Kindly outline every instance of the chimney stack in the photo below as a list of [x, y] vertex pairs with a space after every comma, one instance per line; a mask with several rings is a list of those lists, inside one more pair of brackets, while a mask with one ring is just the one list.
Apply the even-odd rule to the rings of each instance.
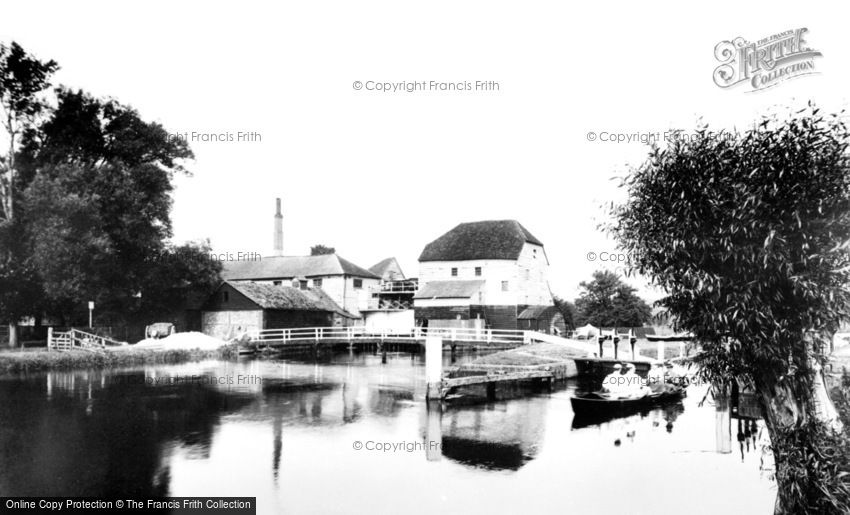
[[281, 199], [276, 197], [276, 213], [274, 219], [274, 256], [283, 256], [283, 219], [281, 209]]

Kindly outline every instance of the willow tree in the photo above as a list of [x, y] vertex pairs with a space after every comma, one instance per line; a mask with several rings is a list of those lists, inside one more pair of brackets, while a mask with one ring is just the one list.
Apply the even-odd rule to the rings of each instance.
[[679, 140], [663, 149], [653, 148], [647, 160], [623, 180], [629, 200], [613, 208], [611, 230], [632, 257], [631, 270], [646, 276], [667, 293], [659, 303], [701, 342], [700, 375], [720, 386], [736, 379], [756, 389], [771, 440], [778, 485], [776, 513], [850, 513], [847, 442], [824, 384], [821, 368], [833, 334], [847, 317], [850, 304], [850, 160], [847, 153], [850, 135], [839, 114], [826, 116], [811, 106], [795, 114], [765, 118], [748, 131], [716, 134], [702, 127], [693, 138]]

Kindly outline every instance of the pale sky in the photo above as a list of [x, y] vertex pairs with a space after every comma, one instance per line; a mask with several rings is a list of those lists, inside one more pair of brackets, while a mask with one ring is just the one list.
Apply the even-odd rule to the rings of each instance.
[[[829, 112], [846, 108], [850, 85], [847, 13], [839, 4], [791, 2], [619, 3], [511, 2], [487, 1], [383, 2], [3, 2], [0, 41], [15, 40], [41, 58], [59, 61], [56, 83], [115, 98], [176, 133], [260, 133], [262, 142], [191, 143], [197, 159], [187, 164], [194, 176], [178, 179], [173, 212], [175, 242], [210, 237], [216, 252], [271, 252], [274, 197], [283, 197], [285, 254], [304, 255], [315, 242], [335, 247], [340, 255], [366, 268], [387, 256], [396, 256], [409, 277], [418, 274], [417, 258], [424, 245], [461, 222], [489, 219], [517, 219], [545, 243], [553, 293], [572, 299], [578, 284], [604, 265], [586, 260], [587, 252], [612, 252], [617, 247], [596, 229], [605, 216], [600, 206], [621, 194], [611, 178], [643, 160], [648, 148], [640, 143], [588, 141], [587, 133], [663, 132], [672, 128], [692, 130], [700, 118], [718, 128], [749, 125], [756, 116], [778, 106], [802, 107], [811, 98]], [[717, 43], [740, 36], [753, 42], [801, 26], [807, 28], [806, 44], [824, 55], [815, 61], [817, 74], [794, 79], [767, 90], [748, 93], [745, 85], [722, 90], [712, 81]], [[353, 82], [498, 81], [499, 91], [386, 93], [354, 89]]]

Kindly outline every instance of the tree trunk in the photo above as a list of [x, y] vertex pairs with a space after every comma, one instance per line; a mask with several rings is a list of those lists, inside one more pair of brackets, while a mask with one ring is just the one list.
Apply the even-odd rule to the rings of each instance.
[[[828, 395], [821, 368], [813, 363], [812, 368], [814, 375], [812, 387], [807, 389], [802, 383], [794, 383], [802, 379], [786, 378], [782, 384], [770, 386], [772, 378], [756, 378], [756, 387], [762, 407], [766, 426], [770, 436], [775, 462], [775, 475], [778, 491], [775, 507], [775, 515], [782, 515], [812, 512], [812, 504], [820, 500], [826, 501], [826, 497], [822, 491], [824, 487], [828, 488], [811, 475], [801, 473], [810, 464], [793, 461], [798, 453], [788, 452], [791, 447], [799, 451], [818, 454], [822, 440], [810, 438], [811, 432], [807, 428], [809, 423], [818, 422], [834, 432], [840, 432], [843, 428], [836, 409]], [[797, 496], [792, 485], [801, 486], [802, 492]], [[797, 395], [801, 391], [808, 391], [808, 395]]]

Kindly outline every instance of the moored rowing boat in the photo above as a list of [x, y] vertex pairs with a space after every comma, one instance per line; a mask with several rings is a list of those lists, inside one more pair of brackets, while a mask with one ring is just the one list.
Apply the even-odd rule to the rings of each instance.
[[583, 412], [610, 412], [635, 408], [640, 408], [674, 400], [678, 400], [686, 395], [686, 389], [678, 386], [666, 385], [663, 391], [623, 398], [614, 398], [605, 394], [597, 392], [574, 396], [570, 399], [573, 410], [576, 414]]

